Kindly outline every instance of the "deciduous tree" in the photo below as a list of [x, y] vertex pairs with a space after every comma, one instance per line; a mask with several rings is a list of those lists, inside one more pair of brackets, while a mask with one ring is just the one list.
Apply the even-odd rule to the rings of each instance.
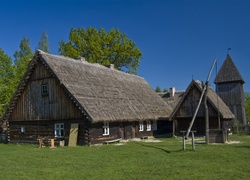
[[6, 54], [4, 52], [0, 47], [0, 116], [1, 118], [6, 108], [13, 93], [14, 92], [12, 80], [13, 80], [14, 74], [13, 70], [12, 61], [10, 57]]
[[59, 42], [59, 51], [61, 55], [63, 55], [74, 58], [78, 58], [83, 57], [89, 62], [94, 63], [98, 63], [103, 65], [114, 64], [115, 68], [121, 70], [131, 73], [137, 74], [137, 70], [142, 57], [142, 53], [132, 40], [127, 38], [126, 34], [122, 34], [118, 29], [111, 29], [107, 34], [103, 28], [100, 28], [99, 31], [95, 28], [90, 27], [85, 30], [84, 28], [80, 28], [76, 29], [72, 28], [69, 35], [69, 42], [63, 41]]

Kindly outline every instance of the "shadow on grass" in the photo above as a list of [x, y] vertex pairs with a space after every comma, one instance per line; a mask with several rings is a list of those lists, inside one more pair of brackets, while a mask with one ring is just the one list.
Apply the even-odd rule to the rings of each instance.
[[250, 146], [234, 146], [237, 148], [245, 148], [250, 149]]
[[156, 149], [160, 150], [166, 153], [179, 152], [183, 151], [183, 149], [177, 150], [168, 150], [158, 147], [150, 145], [142, 144], [142, 146]]

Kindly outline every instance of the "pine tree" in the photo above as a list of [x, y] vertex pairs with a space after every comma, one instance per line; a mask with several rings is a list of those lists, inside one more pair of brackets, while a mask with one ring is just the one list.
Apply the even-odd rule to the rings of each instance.
[[250, 123], [250, 93], [245, 93], [245, 99], [246, 113], [246, 117], [248, 122]]
[[20, 51], [16, 51], [14, 55], [15, 58], [14, 63], [14, 73], [15, 79], [14, 77], [15, 90], [18, 85], [21, 79], [26, 71], [28, 64], [33, 56], [33, 54], [29, 45], [29, 39], [27, 38], [23, 38], [20, 43]]
[[40, 39], [38, 43], [38, 45], [37, 49], [39, 49], [45, 52], [51, 53], [50, 52], [49, 47], [48, 36], [46, 32], [43, 32]]

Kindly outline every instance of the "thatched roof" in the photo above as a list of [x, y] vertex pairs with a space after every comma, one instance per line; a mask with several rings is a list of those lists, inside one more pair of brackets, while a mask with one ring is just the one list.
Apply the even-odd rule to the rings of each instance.
[[[126, 73], [113, 69], [108, 68], [98, 64], [92, 64], [85, 61], [72, 59], [72, 58], [56, 55], [49, 54], [39, 50], [35, 54], [21, 83], [18, 88], [22, 88], [22, 86], [29, 77], [34, 68], [37, 61], [41, 61], [54, 77], [58, 79], [61, 85], [76, 105], [88, 118], [91, 122], [112, 121], [129, 121], [152, 120], [156, 120], [161, 118], [166, 119], [170, 116], [171, 110], [170, 106], [162, 100], [142, 77]], [[14, 106], [16, 104], [11, 101], [10, 105]], [[13, 100], [18, 98], [11, 98]], [[13, 96], [17, 96], [17, 92], [16, 94]]]
[[186, 91], [176, 91], [173, 97], [172, 95], [171, 97], [170, 92], [163, 93], [163, 92], [157, 94], [166, 102], [167, 102], [168, 106], [169, 104], [171, 108], [174, 109], [177, 105], [179, 101], [180, 101], [183, 96], [185, 92]]
[[233, 61], [229, 54], [228, 53], [217, 75], [214, 81], [215, 84], [220, 83], [228, 82], [241, 81], [243, 84], [244, 82], [244, 80], [241, 75]]
[[[229, 108], [219, 96], [213, 91], [212, 87], [209, 87], [208, 90], [207, 95], [207, 99], [208, 101], [215, 110], [219, 112], [221, 117], [224, 119], [233, 119], [234, 117], [233, 113], [231, 112]], [[182, 103], [185, 99], [194, 86], [202, 93], [203, 89], [203, 86], [201, 82], [192, 80], [185, 92], [182, 96], [180, 100], [179, 98], [176, 99], [178, 102], [171, 115], [170, 118], [171, 120], [175, 115], [175, 114], [180, 107]]]

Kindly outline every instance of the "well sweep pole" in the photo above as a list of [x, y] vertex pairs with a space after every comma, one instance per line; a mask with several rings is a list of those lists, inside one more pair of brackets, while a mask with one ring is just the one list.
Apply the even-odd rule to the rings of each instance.
[[197, 114], [200, 106], [201, 104], [201, 102], [207, 88], [210, 77], [216, 61], [216, 58], [215, 58], [212, 65], [207, 78], [206, 83], [206, 84], [203, 89], [199, 102], [193, 117], [192, 119], [186, 135], [186, 138], [188, 138], [190, 132], [192, 127]]

